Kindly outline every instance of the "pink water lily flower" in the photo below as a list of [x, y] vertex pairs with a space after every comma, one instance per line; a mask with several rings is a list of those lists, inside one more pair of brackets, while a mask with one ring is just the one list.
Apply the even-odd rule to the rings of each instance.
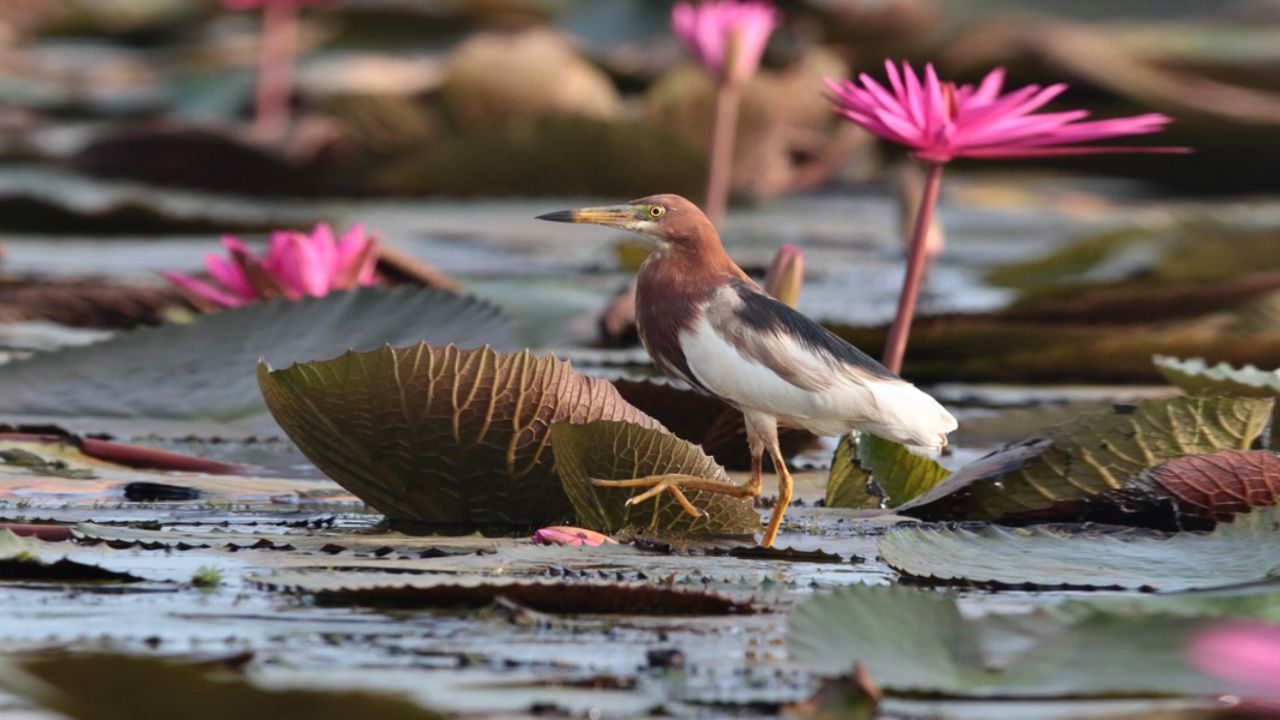
[[1171, 122], [1171, 117], [1156, 113], [1114, 119], [1086, 121], [1088, 110], [1036, 113], [1068, 88], [1063, 82], [1047, 86], [1031, 85], [1004, 93], [1005, 69], [993, 69], [977, 87], [940, 81], [932, 64], [926, 64], [923, 80], [909, 63], [903, 62], [901, 72], [892, 61], [885, 60], [888, 88], [863, 72], [857, 81], [826, 78], [826, 84], [833, 92], [837, 113], [881, 138], [913, 148], [916, 157], [930, 163], [944, 163], [959, 157], [996, 159], [1125, 152], [1187, 152], [1187, 148], [1127, 146], [1097, 146], [1080, 144], [1122, 136], [1155, 133]]
[[1187, 657], [1190, 664], [1206, 674], [1226, 680], [1249, 691], [1247, 697], [1254, 709], [1271, 713], [1275, 717], [1280, 717], [1280, 625], [1244, 620], [1226, 622], [1208, 629], [1195, 637], [1188, 648]]
[[1089, 111], [1036, 112], [1066, 90], [1067, 84], [1031, 85], [1004, 93], [1005, 70], [995, 68], [976, 86], [941, 81], [932, 64], [926, 64], [923, 80], [909, 63], [903, 62], [901, 71], [893, 61], [885, 60], [888, 88], [865, 73], [858, 75], [858, 82], [825, 78], [838, 114], [874, 135], [912, 149], [914, 157], [928, 166], [911, 238], [906, 274], [896, 314], [886, 341], [884, 364], [892, 371], [900, 373], [921, 281], [929, 257], [928, 236], [939, 196], [943, 167], [955, 158], [1004, 159], [1128, 152], [1181, 153], [1190, 151], [1180, 147], [1118, 146], [1082, 144], [1123, 136], [1154, 133], [1163, 129], [1172, 119], [1157, 113], [1105, 120], [1087, 120]]
[[161, 272], [163, 277], [200, 299], [219, 307], [232, 308], [258, 301], [281, 297], [294, 300], [304, 297], [321, 297], [332, 291], [376, 284], [377, 241], [366, 234], [362, 226], [356, 224], [339, 239], [328, 224], [320, 224], [309, 234], [293, 231], [278, 231], [273, 234], [265, 257], [256, 257], [240, 239], [231, 236], [223, 237], [222, 243], [229, 257], [211, 253], [205, 257], [206, 270], [213, 283], [175, 272]]
[[672, 13], [673, 30], [706, 68], [722, 82], [739, 83], [749, 78], [756, 70], [768, 41], [779, 20], [777, 12], [771, 3], [760, 0], [712, 0], [696, 5], [686, 2], [675, 4]]
[[617, 541], [610, 537], [601, 533], [581, 528], [569, 526], [551, 526], [537, 530], [532, 537], [533, 543], [543, 545], [553, 545], [578, 547], [584, 545], [595, 547], [605, 544], [617, 544]]

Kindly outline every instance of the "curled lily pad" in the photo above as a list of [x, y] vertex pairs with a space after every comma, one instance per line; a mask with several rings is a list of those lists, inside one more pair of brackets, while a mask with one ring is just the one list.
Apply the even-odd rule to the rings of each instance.
[[874, 485], [871, 474], [857, 462], [857, 442], [852, 435], [845, 435], [840, 441], [833, 456], [832, 465], [829, 472], [824, 506], [834, 508], [869, 509], [882, 507], [883, 498], [879, 488]]
[[946, 479], [951, 473], [929, 457], [911, 451], [904, 445], [865, 433], [843, 436], [836, 451], [828, 481], [827, 507], [875, 507], [880, 501], [872, 503], [862, 498], [858, 488], [874, 488], [872, 495], [882, 499], [888, 507], [895, 507], [916, 497]]
[[280, 364], [331, 356], [347, 348], [369, 349], [387, 343], [406, 343], [426, 338], [433, 342], [507, 346], [515, 342], [512, 322], [493, 305], [447, 292], [404, 287], [388, 291], [370, 288], [291, 302], [266, 302], [202, 316], [193, 322], [135, 330], [95, 344], [64, 349], [0, 367], [0, 418], [22, 424], [58, 423], [100, 432], [118, 423], [162, 434], [174, 433], [172, 420], [228, 423], [262, 418], [270, 426], [252, 371], [259, 358]]
[[[1189, 394], [1280, 398], [1280, 370], [1267, 371], [1250, 364], [1239, 367], [1223, 362], [1211, 366], [1201, 358], [1182, 359], [1157, 354], [1153, 359], [1156, 368], [1167, 380]], [[1280, 435], [1275, 427], [1274, 409], [1271, 436], [1271, 448], [1280, 447]]]
[[1180, 590], [1259, 580], [1280, 572], [1280, 513], [1274, 508], [1262, 508], [1221, 526], [1209, 533], [1190, 532], [1174, 533], [1108, 526], [1040, 526], [1024, 529], [995, 526], [898, 526], [888, 532], [879, 540], [879, 551], [886, 563], [908, 577], [946, 582], [1085, 588], [1140, 588], [1166, 590]]
[[1247, 449], [1261, 433], [1273, 406], [1270, 399], [1211, 397], [1181, 397], [1172, 399], [1145, 401], [1135, 406], [1119, 406], [1107, 412], [1087, 414], [1069, 422], [1046, 430], [1044, 439], [1032, 440], [1000, 450], [959, 470], [949, 478], [898, 509], [900, 513], [928, 520], [966, 519], [1028, 522], [1055, 519], [1075, 519], [1086, 503], [1124, 489], [1133, 478], [1146, 469], [1180, 457], [1231, 449]]
[[1253, 365], [1247, 365], [1238, 368], [1224, 362], [1211, 366], [1201, 358], [1181, 359], [1174, 357], [1158, 355], [1153, 358], [1154, 365], [1169, 381], [1189, 394], [1205, 395], [1216, 394], [1244, 397], [1280, 397], [1280, 371], [1264, 371]]
[[668, 492], [632, 507], [625, 504], [629, 498], [642, 492], [645, 488], [605, 488], [593, 486], [592, 480], [621, 480], [668, 474], [684, 474], [726, 483], [732, 482], [726, 472], [696, 446], [661, 430], [625, 422], [596, 422], [578, 425], [561, 422], [551, 427], [551, 436], [557, 467], [565, 490], [583, 526], [603, 532], [615, 532], [622, 529], [654, 529], [673, 534], [752, 534], [759, 528], [760, 518], [751, 500], [698, 490], [684, 490], [690, 502], [708, 515], [697, 518], [687, 514]]
[[662, 433], [659, 423], [626, 403], [607, 381], [580, 375], [566, 362], [529, 353], [504, 354], [489, 348], [464, 350], [452, 345], [435, 347], [423, 343], [405, 348], [384, 347], [370, 352], [350, 352], [331, 360], [304, 363], [273, 372], [265, 363], [258, 367], [263, 397], [276, 420], [303, 453], [327, 475], [390, 518], [470, 531], [482, 526], [531, 528], [563, 523], [573, 512], [553, 468], [548, 428], [558, 422], [583, 423], [601, 419], [622, 420]]
[[[630, 403], [659, 421], [675, 435], [698, 445], [719, 464], [730, 469], [741, 470], [750, 468], [751, 460], [742, 413], [717, 398], [700, 393], [682, 383], [662, 378], [626, 377], [612, 381], [620, 394]], [[812, 444], [817, 438], [806, 431], [790, 428], [780, 428], [779, 441], [784, 457], [790, 458]]]

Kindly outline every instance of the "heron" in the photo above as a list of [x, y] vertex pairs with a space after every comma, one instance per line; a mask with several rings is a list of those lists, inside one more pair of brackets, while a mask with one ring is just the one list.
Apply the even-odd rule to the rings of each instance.
[[941, 451], [958, 422], [939, 402], [813, 320], [765, 293], [728, 255], [713, 223], [695, 204], [676, 194], [657, 194], [623, 204], [553, 212], [537, 217], [547, 221], [595, 224], [632, 232], [652, 241], [656, 247], [638, 271], [636, 290], [637, 325], [642, 344], [659, 370], [729, 404], [743, 414], [752, 463], [749, 480], [743, 485], [684, 475], [667, 475], [621, 480], [594, 480], [595, 486], [645, 489], [628, 500], [630, 506], [669, 492], [687, 513], [701, 516], [682, 490], [700, 490], [751, 499], [761, 494], [763, 455], [769, 453], [778, 481], [778, 496], [760, 545], [772, 547], [793, 494], [793, 481], [779, 447], [778, 427], [800, 428], [820, 436], [841, 436], [857, 430], [917, 448]]

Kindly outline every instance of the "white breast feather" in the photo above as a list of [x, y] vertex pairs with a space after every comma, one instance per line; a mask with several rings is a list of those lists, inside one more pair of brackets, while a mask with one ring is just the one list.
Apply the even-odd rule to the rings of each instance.
[[841, 435], [853, 429], [861, 429], [897, 442], [937, 449], [946, 444], [946, 435], [957, 427], [955, 419], [933, 398], [907, 382], [858, 377], [851, 373], [835, 372], [819, 357], [787, 335], [776, 335], [776, 353], [792, 367], [830, 379], [830, 387], [820, 391], [811, 391], [794, 385], [768, 367], [742, 355], [718, 334], [705, 316], [693, 328], [681, 333], [679, 338], [688, 366], [698, 381], [718, 395], [745, 409], [754, 409], [776, 416], [782, 424], [801, 427], [820, 435]]

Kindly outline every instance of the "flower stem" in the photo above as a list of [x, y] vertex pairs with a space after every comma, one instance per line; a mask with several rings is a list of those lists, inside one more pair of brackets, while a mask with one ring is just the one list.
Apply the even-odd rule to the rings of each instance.
[[741, 95], [741, 84], [732, 82], [722, 82], [717, 93], [713, 129], [711, 141], [705, 205], [706, 215], [718, 226], [723, 220], [726, 212], [731, 180], [734, 145]]
[[278, 139], [287, 131], [289, 123], [293, 65], [298, 39], [298, 10], [296, 4], [289, 2], [269, 2], [264, 5], [260, 43], [254, 126], [255, 133], [265, 138]]
[[900, 373], [910, 331], [927, 256], [927, 238], [937, 204], [942, 177], [943, 165], [938, 163], [929, 163], [910, 245], [907, 269], [894, 321], [889, 332], [884, 355], [884, 365], [896, 373]]

